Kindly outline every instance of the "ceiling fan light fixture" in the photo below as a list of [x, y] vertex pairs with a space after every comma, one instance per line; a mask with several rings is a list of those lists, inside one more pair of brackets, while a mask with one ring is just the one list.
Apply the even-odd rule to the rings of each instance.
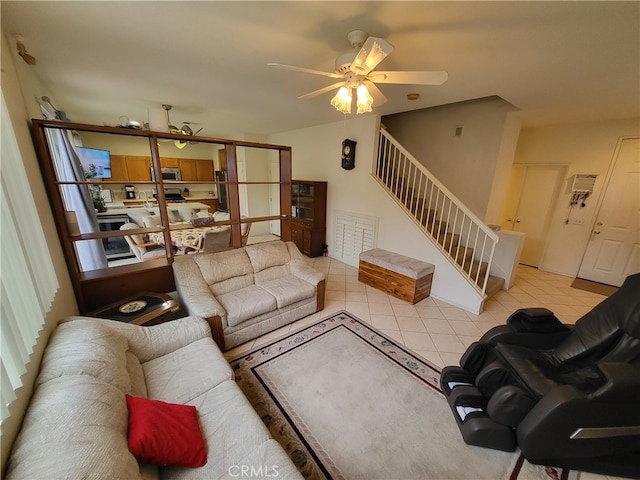
[[383, 60], [393, 51], [393, 47], [387, 42], [382, 39], [373, 37], [369, 37], [354, 59], [350, 68], [353, 71], [361, 75], [367, 75]]
[[351, 114], [352, 95], [350, 89], [342, 85], [338, 91], [331, 101], [331, 105], [335, 107], [338, 111], [344, 114]]
[[373, 98], [369, 92], [365, 84], [362, 84], [358, 86], [356, 91], [357, 95], [357, 114], [367, 113], [372, 111]]
[[186, 147], [187, 143], [186, 141], [176, 140], [174, 142], [175, 147], [179, 149], [184, 149], [182, 148]]

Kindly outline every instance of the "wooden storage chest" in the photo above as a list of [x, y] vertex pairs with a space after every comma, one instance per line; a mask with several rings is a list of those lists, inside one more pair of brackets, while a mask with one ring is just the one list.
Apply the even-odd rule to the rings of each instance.
[[359, 259], [359, 270], [358, 277], [359, 281], [413, 304], [417, 303], [430, 295], [431, 285], [434, 268], [433, 264], [428, 263], [381, 249], [374, 249], [360, 253]]

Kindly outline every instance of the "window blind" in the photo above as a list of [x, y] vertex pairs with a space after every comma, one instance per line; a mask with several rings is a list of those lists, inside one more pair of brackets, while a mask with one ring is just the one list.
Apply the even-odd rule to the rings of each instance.
[[3, 96], [1, 106], [0, 152], [2, 160], [0, 167], [0, 333], [1, 340], [0, 351], [1, 367], [0, 371], [1, 391], [1, 421], [8, 417], [10, 404], [15, 398], [15, 391], [22, 386], [22, 379], [46, 317], [59, 286], [45, 237], [33, 197], [18, 145]]

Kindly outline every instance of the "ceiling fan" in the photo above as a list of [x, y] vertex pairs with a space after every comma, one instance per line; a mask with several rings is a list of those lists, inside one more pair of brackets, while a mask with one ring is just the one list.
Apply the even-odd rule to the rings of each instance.
[[[167, 122], [168, 128], [170, 133], [175, 134], [180, 134], [184, 135], [193, 136], [197, 135], [203, 128], [198, 129], [195, 133], [190, 126], [194, 122], [183, 122], [180, 128], [177, 127], [171, 122], [169, 112], [172, 108], [172, 106], [167, 104], [163, 104], [162, 107], [167, 113]], [[189, 143], [185, 140], [174, 140], [174, 144], [177, 148], [181, 149], [185, 147]]]
[[340, 89], [330, 103], [339, 111], [346, 114], [351, 113], [352, 95], [352, 90], [356, 88], [357, 102], [357, 114], [370, 112], [375, 96], [375, 101], [378, 106], [384, 104], [387, 100], [375, 83], [429, 85], [442, 85], [448, 78], [448, 73], [444, 71], [377, 71], [373, 69], [393, 51], [394, 47], [383, 39], [369, 36], [367, 32], [360, 30], [355, 30], [348, 33], [347, 37], [354, 50], [338, 57], [335, 62], [335, 72], [331, 73], [276, 63], [268, 63], [269, 66], [305, 73], [320, 75], [341, 80], [333, 84], [298, 97], [300, 99], [309, 99], [336, 89]]

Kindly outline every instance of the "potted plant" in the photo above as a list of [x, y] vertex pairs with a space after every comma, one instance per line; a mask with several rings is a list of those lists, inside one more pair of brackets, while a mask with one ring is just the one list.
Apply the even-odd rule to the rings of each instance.
[[107, 211], [104, 200], [102, 196], [102, 186], [91, 186], [91, 194], [93, 202], [94, 208], [100, 213]]

